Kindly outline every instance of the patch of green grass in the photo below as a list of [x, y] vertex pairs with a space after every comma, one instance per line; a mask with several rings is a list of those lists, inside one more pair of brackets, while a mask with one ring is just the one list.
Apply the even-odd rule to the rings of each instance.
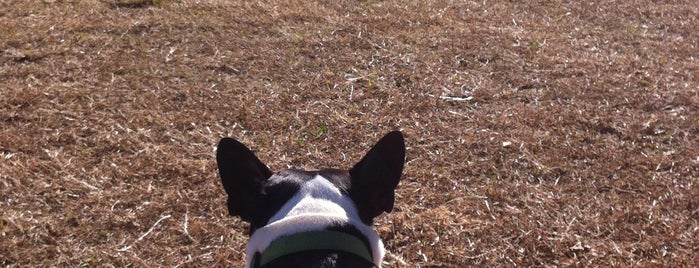
[[529, 46], [530, 50], [535, 51], [539, 51], [539, 49], [544, 45], [538, 41], [533, 41], [529, 43]]
[[129, 8], [143, 8], [152, 6], [159, 7], [163, 7], [169, 1], [163, 0], [116, 0], [114, 4], [118, 7]]
[[314, 130], [314, 135], [316, 139], [320, 139], [323, 137], [327, 136], [329, 129], [326, 123], [321, 123], [317, 125], [315, 131]]

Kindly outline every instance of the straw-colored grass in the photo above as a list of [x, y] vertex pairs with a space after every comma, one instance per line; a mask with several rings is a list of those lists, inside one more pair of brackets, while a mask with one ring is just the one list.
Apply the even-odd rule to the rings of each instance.
[[232, 136], [249, 145], [272, 169], [337, 167], [348, 168], [384, 133], [400, 128], [407, 136], [408, 159], [393, 213], [379, 217], [375, 225], [387, 246], [386, 267], [541, 266], [643, 266], [690, 267], [698, 265], [699, 185], [699, 9], [694, 1], [581, 1], [570, 3], [531, 1], [75, 1], [0, 1], [0, 262], [3, 267], [86, 266], [242, 267], [247, 225], [228, 215], [214, 160], [214, 146], [222, 136]]

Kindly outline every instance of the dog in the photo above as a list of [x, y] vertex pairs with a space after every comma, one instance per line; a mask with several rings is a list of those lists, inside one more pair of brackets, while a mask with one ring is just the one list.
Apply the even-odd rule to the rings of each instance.
[[374, 218], [384, 212], [391, 212], [394, 206], [395, 190], [400, 180], [405, 160], [405, 142], [401, 132], [395, 131], [387, 134], [376, 143], [357, 164], [348, 170], [328, 169], [309, 171], [288, 169], [273, 173], [243, 144], [231, 138], [222, 138], [217, 146], [216, 159], [222, 183], [228, 196], [227, 207], [230, 214], [250, 223], [250, 236], [246, 251], [246, 268], [303, 267], [380, 267], [385, 252], [383, 244], [377, 233], [371, 227]]

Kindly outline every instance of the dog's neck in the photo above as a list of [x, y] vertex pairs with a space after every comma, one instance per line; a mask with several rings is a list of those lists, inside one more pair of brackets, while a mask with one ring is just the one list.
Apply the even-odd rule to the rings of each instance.
[[368, 241], [375, 267], [381, 267], [380, 263], [384, 254], [384, 247], [378, 235], [372, 228], [361, 221], [356, 207], [350, 198], [342, 193], [340, 189], [321, 175], [316, 175], [313, 179], [303, 182], [297, 193], [291, 198], [273, 215], [265, 226], [254, 231], [251, 237], [246, 251], [248, 268], [252, 262], [255, 253], [262, 252], [277, 238], [284, 236], [303, 232], [325, 230], [338, 226], [354, 226]]

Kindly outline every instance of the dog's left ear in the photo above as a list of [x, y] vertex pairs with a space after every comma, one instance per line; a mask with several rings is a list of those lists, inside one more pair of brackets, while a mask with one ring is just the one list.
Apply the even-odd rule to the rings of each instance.
[[395, 196], [394, 192], [399, 182], [404, 165], [405, 157], [405, 143], [402, 133], [398, 131], [394, 131], [387, 134], [349, 171], [352, 184], [348, 192], [351, 197], [357, 206], [360, 218], [365, 224], [370, 225], [375, 217], [379, 215], [383, 212], [391, 212], [393, 208]]
[[233, 216], [239, 216], [245, 221], [252, 222], [253, 216], [257, 213], [258, 205], [258, 196], [261, 191], [263, 184], [273, 173], [255, 156], [253, 152], [244, 145], [236, 140], [229, 138], [224, 138], [218, 143], [216, 158], [220, 176], [224, 188], [228, 196], [228, 207], [229, 213]]

